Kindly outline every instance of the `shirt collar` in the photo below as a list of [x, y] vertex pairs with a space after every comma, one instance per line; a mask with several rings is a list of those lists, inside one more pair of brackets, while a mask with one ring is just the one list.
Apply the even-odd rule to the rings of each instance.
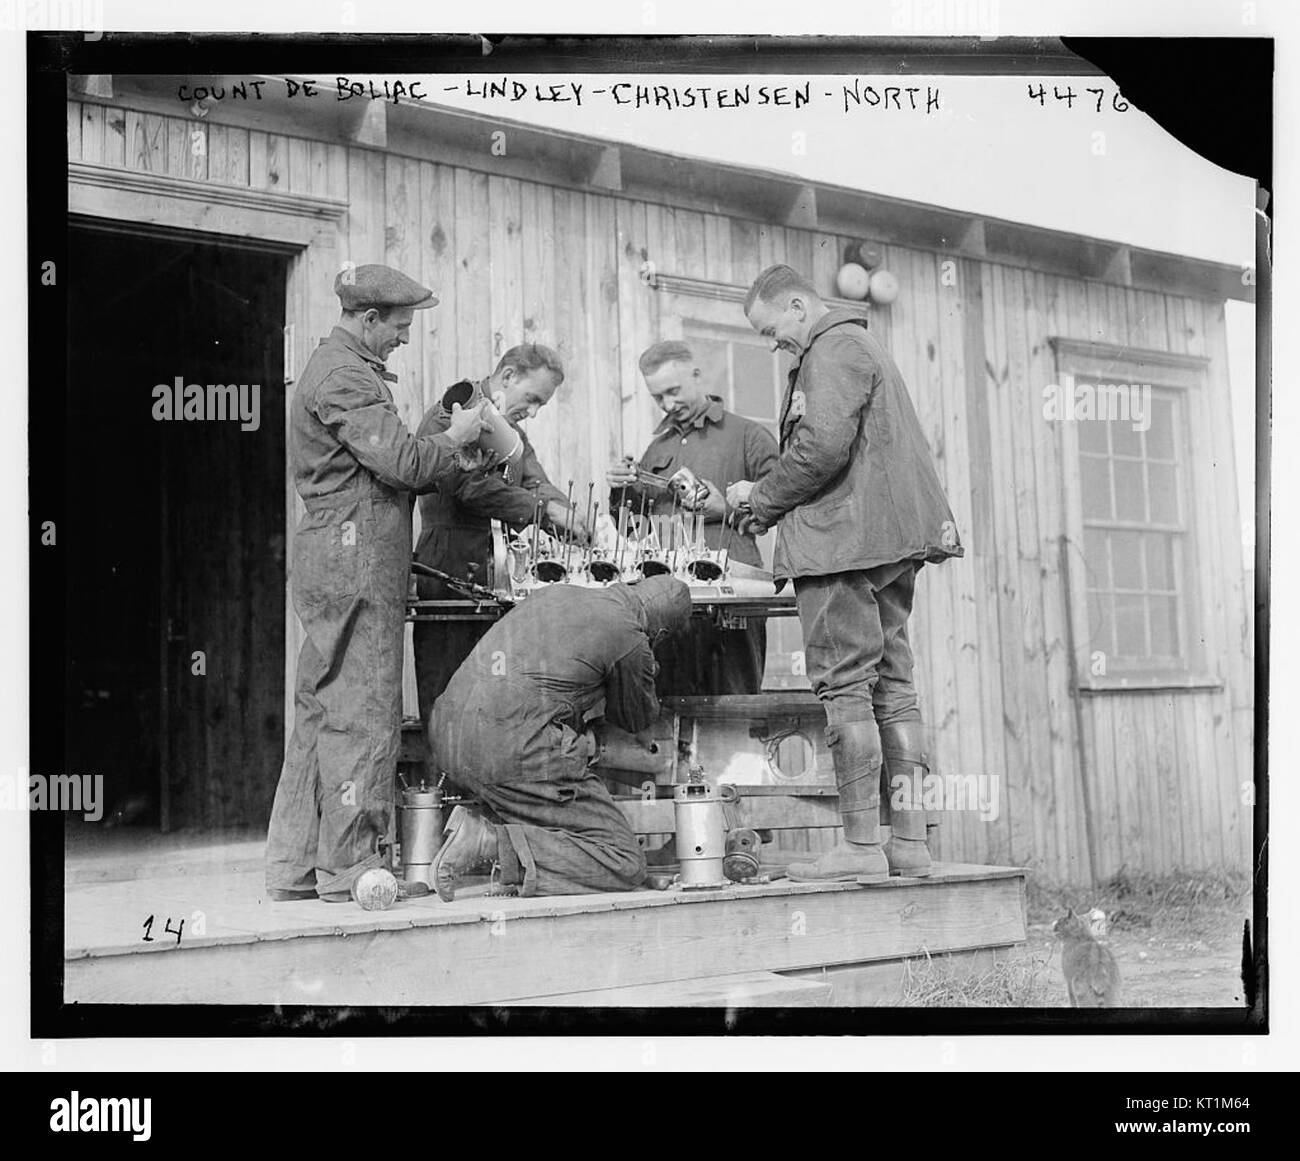
[[372, 366], [375, 371], [385, 380], [391, 382], [398, 382], [397, 375], [386, 370], [385, 363], [376, 356], [348, 331], [344, 328], [336, 325], [332, 330], [328, 340], [337, 342]]
[[[850, 320], [863, 319], [863, 315], [855, 311], [840, 307], [829, 308], [825, 315], [813, 326], [809, 334], [808, 347], [810, 347], [815, 339], [830, 328]], [[805, 347], [805, 352], [809, 348]]]
[[723, 400], [717, 396], [710, 395], [705, 397], [710, 401], [708, 405], [684, 427], [680, 425], [670, 416], [665, 416], [655, 431], [655, 435], [661, 435], [673, 430], [684, 433], [690, 429], [702, 429], [706, 422], [720, 423], [725, 412]]
[[840, 307], [829, 308], [825, 315], [811, 328], [806, 346], [795, 360], [790, 372], [790, 380], [792, 384], [799, 373], [803, 361], [817, 338], [831, 328], [842, 323], [854, 320], [866, 321], [865, 316], [855, 311]]

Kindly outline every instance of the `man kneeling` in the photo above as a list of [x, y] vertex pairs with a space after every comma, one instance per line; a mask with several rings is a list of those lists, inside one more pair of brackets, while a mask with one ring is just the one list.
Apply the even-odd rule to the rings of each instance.
[[458, 805], [449, 816], [445, 839], [431, 870], [441, 899], [452, 901], [457, 877], [491, 867], [502, 885], [518, 886], [521, 896], [633, 890], [645, 880], [645, 859], [628, 824], [598, 776], [589, 767], [595, 746], [586, 728], [599, 717], [632, 734], [646, 729], [658, 718], [653, 647], [687, 625], [692, 610], [688, 586], [672, 577], [659, 576], [597, 590], [561, 584], [535, 592], [484, 635], [435, 703], [428, 731], [434, 766], [473, 794], [499, 821], [489, 822], [479, 810]]

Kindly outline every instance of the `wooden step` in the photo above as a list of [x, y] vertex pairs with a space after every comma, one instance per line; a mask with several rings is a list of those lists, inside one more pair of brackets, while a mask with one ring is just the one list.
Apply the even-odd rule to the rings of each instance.
[[[716, 981], [755, 974], [782, 978], [783, 1004], [812, 996], [793, 982], [832, 985], [831, 1004], [850, 1002], [855, 992], [815, 973], [833, 965], [872, 965], [916, 956], [1015, 946], [1025, 941], [1023, 870], [939, 864], [933, 877], [874, 884], [796, 884], [786, 880], [693, 892], [674, 890], [531, 898], [488, 897], [485, 887], [468, 889], [450, 904], [433, 897], [405, 902], [383, 912], [366, 912], [351, 904], [266, 902], [261, 871], [70, 884], [65, 895], [65, 1003], [496, 1005], [557, 1002], [556, 996], [595, 1005], [598, 994], [657, 988], [623, 1003], [681, 1003], [717, 1004]], [[156, 935], [185, 921], [183, 936], [143, 940], [142, 924], [153, 915]], [[688, 1000], [696, 988], [715, 989], [708, 999]]]
[[618, 988], [611, 988], [546, 997], [533, 997], [513, 1002], [518, 1006], [645, 1007], [761, 1008], [772, 1007], [819, 1007], [831, 1004], [832, 986], [826, 982], [788, 977], [772, 972], [755, 971], [729, 975]]

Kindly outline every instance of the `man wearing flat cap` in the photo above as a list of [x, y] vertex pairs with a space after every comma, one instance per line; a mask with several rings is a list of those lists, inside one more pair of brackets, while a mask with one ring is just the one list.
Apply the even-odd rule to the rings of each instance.
[[379, 264], [344, 268], [333, 286], [343, 308], [340, 320], [311, 356], [297, 384], [290, 409], [288, 443], [294, 482], [306, 508], [293, 539], [292, 599], [305, 634], [297, 666], [294, 725], [272, 811], [267, 843], [267, 891], [273, 901], [314, 898], [344, 902], [362, 871], [387, 864], [392, 840], [393, 786], [400, 737], [403, 630], [412, 545], [408, 492], [429, 489], [451, 475], [487, 426], [478, 408], [456, 411], [443, 433], [418, 439], [402, 424], [388, 384], [397, 378], [384, 368], [388, 355], [407, 342], [414, 312], [438, 304], [433, 292], [396, 270]]

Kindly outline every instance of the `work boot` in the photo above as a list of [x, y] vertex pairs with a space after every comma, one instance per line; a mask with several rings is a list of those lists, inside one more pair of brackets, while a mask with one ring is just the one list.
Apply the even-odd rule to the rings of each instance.
[[812, 863], [791, 863], [788, 869], [788, 878], [797, 882], [887, 881], [889, 866], [880, 844], [880, 787], [881, 749], [879, 732], [873, 720], [848, 723], [833, 728], [836, 738], [831, 748], [839, 797], [839, 808], [844, 830], [843, 840]]
[[906, 778], [905, 794], [901, 795], [902, 803], [891, 801], [891, 837], [884, 850], [891, 874], [909, 877], [927, 877], [933, 873], [933, 865], [927, 841], [926, 810], [920, 806], [923, 779], [928, 769], [924, 759], [922, 743], [922, 724], [918, 721], [904, 721], [879, 727], [887, 785], [893, 789], [895, 778]]
[[479, 815], [458, 804], [452, 811], [444, 828], [445, 839], [431, 865], [431, 876], [440, 899], [447, 903], [454, 900], [456, 878], [478, 871], [489, 870], [498, 858], [498, 845], [496, 829]]

